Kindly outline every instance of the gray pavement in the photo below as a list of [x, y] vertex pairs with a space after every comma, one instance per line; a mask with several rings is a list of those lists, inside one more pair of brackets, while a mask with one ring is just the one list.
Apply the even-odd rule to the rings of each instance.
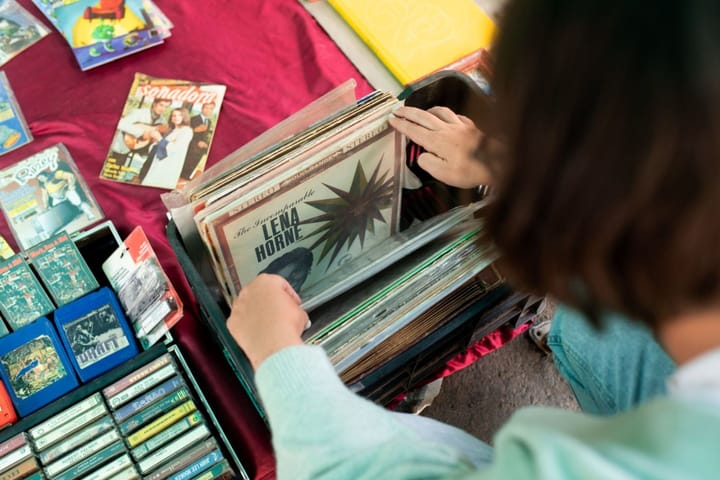
[[422, 415], [440, 420], [463, 429], [490, 444], [495, 431], [519, 408], [530, 405], [546, 405], [577, 409], [577, 404], [567, 384], [555, 368], [551, 358], [540, 351], [524, 333], [499, 349], [481, 358], [470, 366], [444, 379], [439, 394], [430, 406], [423, 410]]

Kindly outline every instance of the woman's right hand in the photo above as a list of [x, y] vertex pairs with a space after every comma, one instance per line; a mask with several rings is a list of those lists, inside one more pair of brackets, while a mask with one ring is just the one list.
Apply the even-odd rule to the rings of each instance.
[[418, 165], [436, 179], [448, 185], [463, 188], [470, 188], [494, 183], [488, 167], [479, 158], [480, 149], [485, 140], [485, 134], [479, 130], [469, 118], [456, 114], [447, 107], [434, 107], [427, 110], [404, 106], [395, 110], [389, 120], [391, 126], [417, 144], [424, 148], [425, 152], [418, 157]]

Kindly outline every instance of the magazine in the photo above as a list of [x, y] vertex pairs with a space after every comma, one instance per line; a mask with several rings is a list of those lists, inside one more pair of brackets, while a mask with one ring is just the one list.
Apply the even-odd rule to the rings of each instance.
[[7, 153], [28, 143], [33, 139], [4, 72], [0, 72], [0, 155]]
[[0, 3], [0, 65], [3, 65], [15, 56], [48, 34], [49, 30], [18, 3], [14, 0], [5, 0]]
[[99, 2], [95, 0], [33, 0], [33, 2], [59, 31], [71, 47], [82, 70], [90, 69], [162, 43], [170, 34], [171, 24], [154, 3], [148, 0], [131, 0]]
[[171, 79], [161, 79], [138, 73], [133, 82], [107, 157], [99, 177], [109, 180], [170, 190], [183, 185], [203, 171], [211, 144], [226, 87], [222, 85]]
[[18, 245], [24, 250], [51, 237], [62, 230], [72, 234], [100, 220], [103, 216], [102, 212], [69, 153], [63, 144], [57, 144], [0, 171], [0, 206]]

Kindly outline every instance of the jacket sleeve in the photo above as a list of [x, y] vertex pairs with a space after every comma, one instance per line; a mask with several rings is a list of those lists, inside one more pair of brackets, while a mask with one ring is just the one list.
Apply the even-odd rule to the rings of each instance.
[[304, 345], [287, 348], [269, 357], [257, 371], [256, 382], [270, 423], [279, 479], [330, 479], [347, 478], [376, 480], [380, 478], [459, 478], [473, 473], [474, 469], [462, 454], [440, 443], [421, 438], [414, 430], [398, 420], [396, 415], [350, 392], [338, 377], [322, 349]]

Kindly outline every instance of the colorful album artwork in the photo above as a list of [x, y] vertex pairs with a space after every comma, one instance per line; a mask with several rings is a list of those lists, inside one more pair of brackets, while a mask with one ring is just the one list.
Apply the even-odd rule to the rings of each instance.
[[[0, 155], [4, 154], [29, 143], [33, 138], [20, 109], [5, 73], [0, 71]], [[0, 25], [3, 19], [0, 15]]]
[[59, 355], [51, 338], [46, 335], [42, 335], [0, 356], [0, 363], [9, 375], [10, 385], [18, 399], [27, 399], [66, 376], [67, 371]]

